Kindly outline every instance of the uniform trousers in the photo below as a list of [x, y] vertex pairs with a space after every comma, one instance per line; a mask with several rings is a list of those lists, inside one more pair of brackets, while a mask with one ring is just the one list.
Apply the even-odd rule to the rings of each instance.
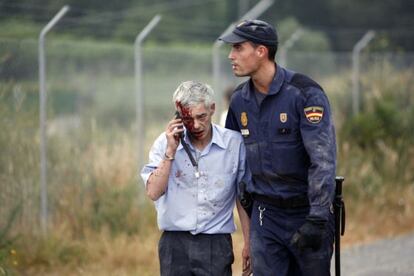
[[[333, 250], [334, 232], [334, 215], [330, 213], [330, 217], [323, 234], [323, 240], [321, 248], [315, 252], [310, 248], [299, 250], [290, 244], [291, 239], [294, 233], [305, 223], [305, 219], [309, 212], [309, 207], [291, 208], [278, 208], [273, 205], [261, 202], [255, 201], [253, 207], [251, 218], [250, 243], [252, 259], [253, 276], [321, 276], [330, 275], [330, 267]], [[259, 217], [262, 212], [262, 218]]]

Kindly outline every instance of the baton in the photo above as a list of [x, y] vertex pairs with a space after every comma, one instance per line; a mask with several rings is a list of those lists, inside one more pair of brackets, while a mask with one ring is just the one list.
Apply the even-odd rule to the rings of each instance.
[[344, 235], [345, 229], [345, 207], [342, 195], [342, 184], [345, 178], [341, 176], [336, 176], [335, 179], [336, 186], [335, 191], [334, 207], [335, 221], [335, 276], [341, 276], [340, 255], [340, 235]]

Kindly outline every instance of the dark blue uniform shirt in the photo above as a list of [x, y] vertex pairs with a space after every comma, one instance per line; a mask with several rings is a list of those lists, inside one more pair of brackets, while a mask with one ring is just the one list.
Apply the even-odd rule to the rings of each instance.
[[319, 217], [327, 220], [334, 196], [335, 185], [336, 151], [335, 133], [328, 99], [320, 86], [309, 78], [277, 66], [277, 71], [264, 100], [258, 105], [255, 95], [255, 90], [251, 80], [240, 85], [233, 94], [226, 121], [226, 127], [241, 132], [244, 138], [248, 163], [253, 175], [253, 182], [248, 184], [247, 188], [248, 192], [271, 197], [280, 197], [287, 198], [307, 195], [310, 205], [310, 215]]

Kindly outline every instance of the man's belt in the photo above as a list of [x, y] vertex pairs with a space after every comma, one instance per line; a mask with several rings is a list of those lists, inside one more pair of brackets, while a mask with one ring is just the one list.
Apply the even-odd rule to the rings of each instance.
[[307, 197], [308, 196], [297, 196], [288, 198], [276, 197], [271, 197], [263, 195], [256, 194], [252, 194], [253, 200], [269, 204], [279, 208], [285, 208], [283, 209], [293, 208], [308, 207], [309, 205], [309, 201]]

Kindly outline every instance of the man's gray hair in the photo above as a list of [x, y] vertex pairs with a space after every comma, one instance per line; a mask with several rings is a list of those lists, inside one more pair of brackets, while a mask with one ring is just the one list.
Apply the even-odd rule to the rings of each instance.
[[214, 102], [214, 92], [212, 88], [208, 85], [197, 81], [185, 81], [180, 84], [176, 90], [173, 95], [173, 103], [179, 103], [185, 107], [189, 107], [197, 105], [203, 103], [206, 108], [211, 108], [210, 107]]

